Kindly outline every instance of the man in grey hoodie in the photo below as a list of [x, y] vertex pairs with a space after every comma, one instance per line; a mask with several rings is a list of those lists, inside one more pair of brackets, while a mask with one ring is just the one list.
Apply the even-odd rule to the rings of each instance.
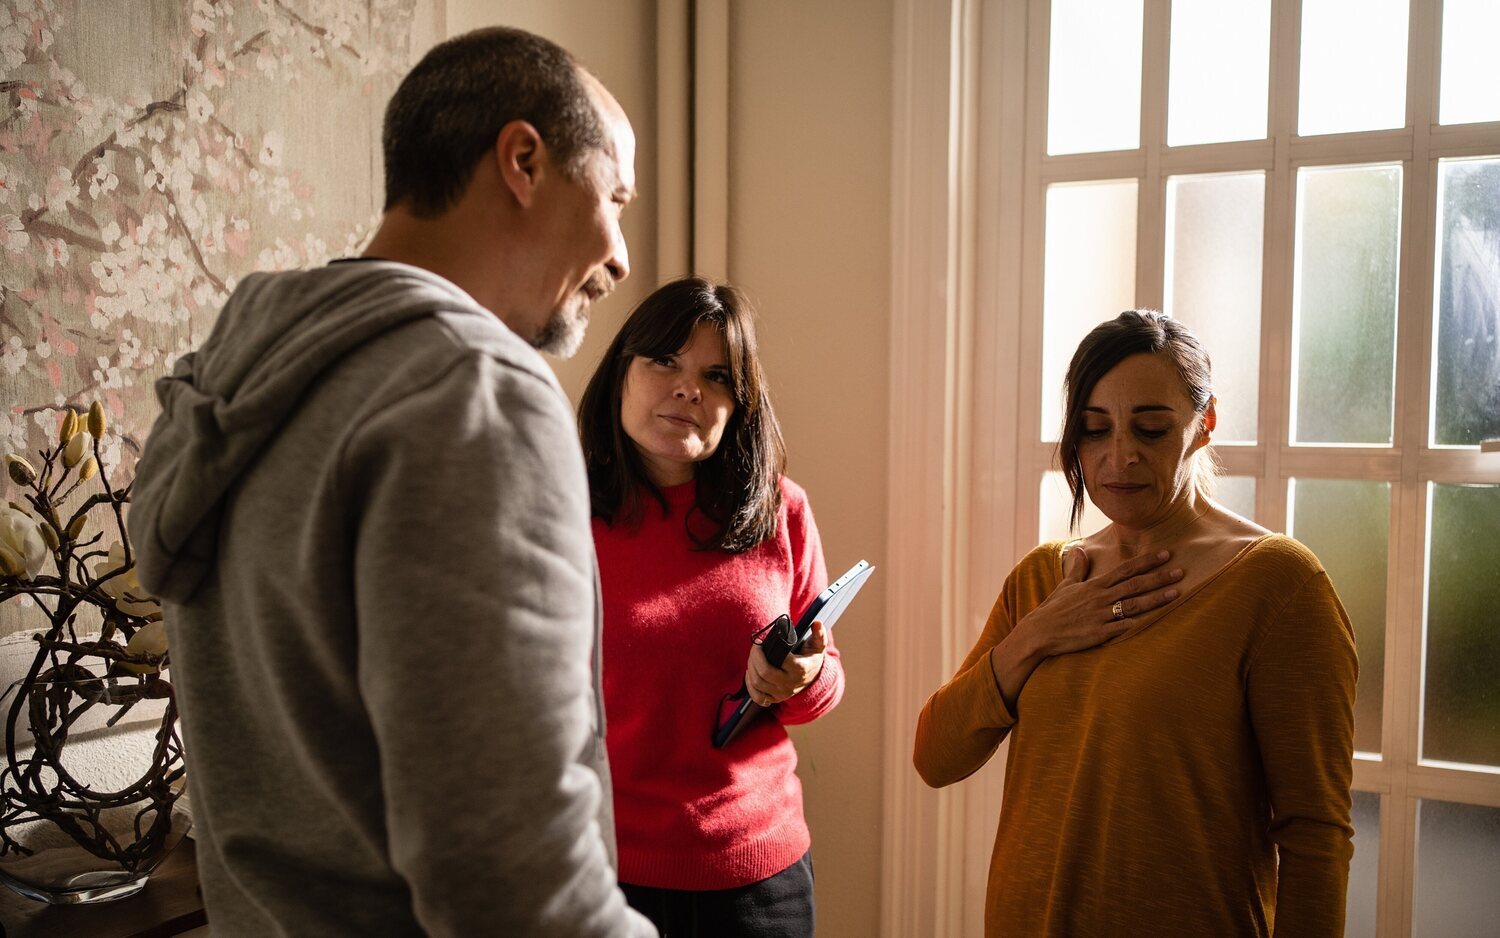
[[569, 403], [536, 348], [571, 355], [581, 338], [589, 305], [629, 272], [619, 213], [633, 196], [634, 136], [618, 102], [558, 46], [518, 30], [492, 29], [457, 37], [433, 49], [401, 84], [385, 115], [386, 213], [365, 257], [307, 271], [245, 277], [206, 342], [157, 385], [163, 410], [139, 464], [130, 525], [141, 582], [163, 599], [185, 735], [202, 888], [215, 932], [251, 935], [654, 935], [615, 887], [609, 788], [596, 672], [599, 614], [585, 475]]

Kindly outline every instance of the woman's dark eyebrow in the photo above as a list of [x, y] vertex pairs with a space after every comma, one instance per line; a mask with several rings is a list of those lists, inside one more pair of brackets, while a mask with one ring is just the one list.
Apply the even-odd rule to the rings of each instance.
[[[1167, 405], [1153, 404], [1147, 405], [1140, 405], [1132, 409], [1132, 413], [1139, 413], [1165, 411], [1171, 412], [1175, 409]], [[1097, 407], [1085, 407], [1083, 412], [1105, 415], [1109, 412], [1103, 408]]]

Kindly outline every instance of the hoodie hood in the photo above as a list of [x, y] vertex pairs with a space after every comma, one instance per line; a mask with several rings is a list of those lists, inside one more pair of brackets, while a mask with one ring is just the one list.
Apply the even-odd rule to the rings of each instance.
[[499, 321], [454, 284], [419, 268], [385, 261], [364, 260], [305, 271], [247, 276], [230, 297], [205, 345], [178, 360], [172, 375], [157, 380], [156, 391], [162, 410], [151, 431], [132, 489], [129, 524], [142, 586], [163, 600], [181, 603], [191, 598], [213, 563], [224, 496], [298, 408], [307, 390], [329, 366], [368, 341], [407, 322], [439, 312], [477, 315]]

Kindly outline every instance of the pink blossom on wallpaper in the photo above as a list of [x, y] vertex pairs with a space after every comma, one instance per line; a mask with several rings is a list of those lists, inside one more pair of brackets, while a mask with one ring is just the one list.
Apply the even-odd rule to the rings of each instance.
[[0, 215], [0, 246], [10, 252], [20, 252], [25, 250], [29, 244], [30, 237], [20, 216], [13, 214]]
[[42, 242], [45, 246], [47, 258], [55, 268], [65, 271], [70, 259], [70, 253], [66, 241], [55, 239], [46, 239]]
[[196, 90], [188, 95], [186, 106], [188, 115], [194, 122], [202, 124], [208, 121], [214, 115], [214, 107], [208, 96], [200, 90]]
[[12, 376], [18, 373], [27, 360], [28, 356], [28, 349], [19, 336], [11, 336], [4, 345], [0, 345], [0, 374]]
[[69, 357], [76, 355], [78, 351], [77, 343], [68, 338], [60, 325], [49, 315], [44, 314], [42, 318], [42, 332], [43, 340], [48, 346]]
[[[26, 44], [24, 34], [12, 23], [0, 26], [0, 63], [9, 71], [18, 68], [24, 63], [26, 56], [25, 48]], [[0, 6], [0, 16], [9, 21], [11, 15], [8, 9]]]
[[236, 219], [233, 227], [224, 230], [224, 243], [229, 253], [236, 257], [242, 257], [246, 255], [250, 239], [250, 234], [247, 223], [242, 219]]

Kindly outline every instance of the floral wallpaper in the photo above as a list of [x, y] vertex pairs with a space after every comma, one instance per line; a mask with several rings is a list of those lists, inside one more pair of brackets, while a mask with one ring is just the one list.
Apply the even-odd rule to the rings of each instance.
[[[130, 469], [157, 411], [151, 383], [207, 336], [217, 312], [239, 278], [252, 271], [307, 266], [359, 250], [378, 214], [382, 193], [378, 137], [384, 104], [413, 59], [410, 37], [422, 0], [0, 0], [0, 451], [33, 454], [55, 438], [64, 406], [83, 410], [97, 397], [110, 416], [104, 467]], [[17, 609], [0, 608], [0, 636], [22, 628]]]

